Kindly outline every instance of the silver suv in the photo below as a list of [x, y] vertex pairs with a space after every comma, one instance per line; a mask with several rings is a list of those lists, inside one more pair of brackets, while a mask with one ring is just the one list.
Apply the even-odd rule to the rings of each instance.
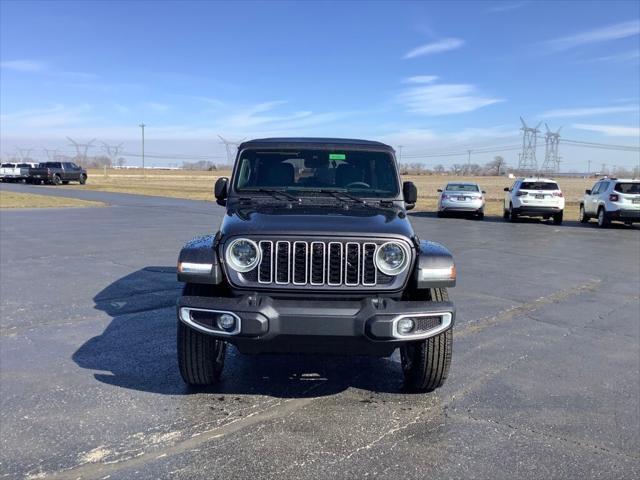
[[611, 221], [619, 221], [629, 225], [635, 222], [640, 222], [640, 179], [632, 179], [603, 178], [596, 182], [592, 189], [586, 190], [583, 199], [580, 204], [580, 211], [579, 218], [582, 223], [587, 223], [592, 218], [597, 218], [598, 226], [602, 228], [609, 226]]

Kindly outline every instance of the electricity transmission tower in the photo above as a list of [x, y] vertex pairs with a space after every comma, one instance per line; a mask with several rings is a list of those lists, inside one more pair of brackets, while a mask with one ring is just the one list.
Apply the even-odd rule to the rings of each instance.
[[221, 143], [225, 145], [226, 152], [227, 156], [227, 161], [229, 164], [233, 164], [235, 160], [235, 156], [237, 151], [238, 146], [245, 140], [244, 138], [241, 140], [236, 142], [228, 140], [224, 138], [220, 135], [217, 136], [221, 139]]
[[560, 159], [558, 155], [558, 148], [559, 144], [561, 127], [555, 132], [551, 131], [545, 122], [546, 131], [545, 138], [545, 158], [542, 166], [541, 171], [545, 173], [559, 173], [560, 167]]
[[109, 158], [111, 163], [112, 168], [118, 160], [119, 156], [124, 149], [123, 143], [116, 145], [110, 145], [104, 142], [100, 142], [102, 143], [102, 148]]
[[522, 117], [520, 117], [522, 125], [523, 137], [522, 152], [519, 159], [518, 170], [523, 174], [530, 174], [538, 172], [538, 167], [536, 158], [537, 136], [541, 122], [534, 128], [528, 127]]
[[58, 156], [59, 150], [57, 149], [53, 149], [43, 148], [48, 160], [51, 161], [55, 161]]
[[21, 160], [21, 161], [25, 161], [29, 159], [30, 159], [31, 152], [33, 151], [33, 148], [27, 148], [29, 149], [24, 148], [16, 147], [16, 149]]
[[70, 146], [74, 146], [76, 149], [76, 155], [75, 160], [81, 163], [86, 163], [87, 157], [87, 153], [88, 149], [93, 147], [93, 143], [97, 140], [94, 138], [89, 142], [85, 144], [81, 144], [75, 141], [69, 137], [66, 137], [69, 142], [70, 142]]

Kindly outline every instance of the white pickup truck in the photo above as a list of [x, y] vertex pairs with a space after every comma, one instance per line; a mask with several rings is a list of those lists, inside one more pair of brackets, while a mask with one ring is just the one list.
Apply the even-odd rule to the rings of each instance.
[[18, 182], [23, 181], [27, 179], [29, 175], [29, 169], [34, 167], [38, 164], [34, 163], [4, 163], [0, 165], [0, 181], [7, 182]]

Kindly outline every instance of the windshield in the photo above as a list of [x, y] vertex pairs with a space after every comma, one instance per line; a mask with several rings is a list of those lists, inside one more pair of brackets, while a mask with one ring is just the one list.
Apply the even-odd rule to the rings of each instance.
[[640, 194], [640, 182], [620, 182], [615, 185], [614, 190], [620, 193], [627, 194]]
[[478, 192], [479, 190], [478, 186], [474, 185], [466, 184], [449, 184], [445, 187], [447, 191], [452, 191], [473, 192]]
[[235, 174], [235, 189], [239, 192], [266, 189], [279, 189], [296, 192], [300, 194], [318, 192], [318, 190], [331, 190], [346, 191], [359, 197], [394, 197], [399, 193], [398, 181], [394, 159], [388, 152], [342, 150], [338, 151], [285, 149], [271, 150], [243, 150]]
[[520, 187], [521, 190], [560, 190], [559, 186], [554, 182], [523, 182]]

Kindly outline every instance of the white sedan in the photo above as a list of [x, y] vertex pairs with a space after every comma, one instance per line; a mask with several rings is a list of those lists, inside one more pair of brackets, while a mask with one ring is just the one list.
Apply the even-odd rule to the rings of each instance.
[[484, 219], [484, 214], [485, 200], [484, 195], [486, 192], [481, 190], [480, 186], [476, 183], [468, 182], [452, 182], [447, 184], [444, 190], [439, 188], [440, 195], [437, 213], [438, 217], [442, 217], [449, 213], [455, 212], [464, 213], [475, 216], [479, 219]]

